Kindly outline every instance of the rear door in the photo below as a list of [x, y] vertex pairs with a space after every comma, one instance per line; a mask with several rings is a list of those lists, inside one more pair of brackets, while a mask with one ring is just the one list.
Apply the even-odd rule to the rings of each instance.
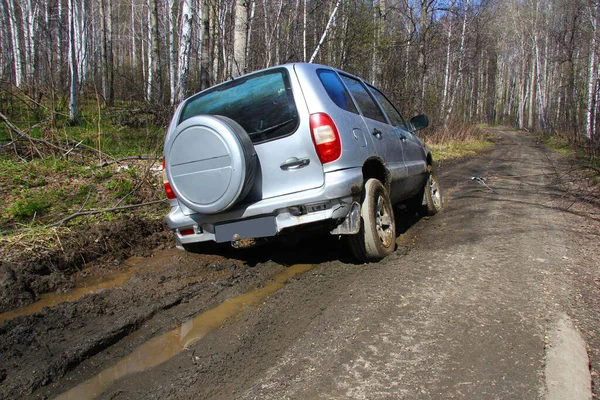
[[405, 187], [408, 196], [421, 188], [426, 177], [425, 173], [427, 165], [426, 157], [421, 140], [416, 136], [409, 132], [407, 124], [401, 115], [384, 94], [374, 87], [369, 86], [374, 96], [385, 112], [390, 122], [395, 128], [395, 132], [398, 137], [407, 171], [407, 177]]
[[391, 176], [391, 182], [392, 186], [390, 195], [393, 202], [399, 200], [403, 193], [405, 180], [407, 176], [407, 169], [404, 159], [399, 130], [390, 124], [365, 85], [360, 80], [348, 75], [340, 74], [343, 81], [353, 96], [363, 116], [368, 129], [367, 137], [369, 136], [378, 155], [383, 161]]

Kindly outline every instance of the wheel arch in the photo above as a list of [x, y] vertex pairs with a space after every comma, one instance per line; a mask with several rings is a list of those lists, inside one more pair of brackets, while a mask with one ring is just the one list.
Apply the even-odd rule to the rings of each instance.
[[367, 182], [369, 179], [374, 178], [378, 180], [389, 190], [391, 181], [389, 171], [385, 167], [381, 159], [377, 158], [369, 158], [364, 164], [362, 168], [363, 180], [363, 184]]

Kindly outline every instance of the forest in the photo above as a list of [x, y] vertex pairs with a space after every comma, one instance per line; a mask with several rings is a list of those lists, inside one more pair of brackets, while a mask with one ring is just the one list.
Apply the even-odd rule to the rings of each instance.
[[[437, 129], [480, 124], [503, 124], [543, 134], [558, 136], [587, 148], [592, 153], [598, 142], [596, 132], [599, 122], [599, 6], [596, 0], [165, 0], [0, 0], [0, 109], [5, 123], [22, 122], [28, 125], [45, 121], [76, 123], [87, 101], [106, 109], [142, 110], [164, 118], [153, 121], [164, 127], [172, 107], [191, 94], [244, 73], [284, 63], [304, 61], [330, 65], [365, 78], [385, 91], [407, 117], [424, 111]], [[21, 110], [15, 115], [17, 102], [24, 104], [29, 111], [25, 119]]]

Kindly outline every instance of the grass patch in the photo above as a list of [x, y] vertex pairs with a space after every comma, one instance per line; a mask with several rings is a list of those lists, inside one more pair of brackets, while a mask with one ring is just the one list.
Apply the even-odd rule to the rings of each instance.
[[429, 145], [435, 161], [444, 161], [463, 158], [472, 157], [482, 152], [489, 150], [493, 147], [493, 143], [485, 140], [474, 140], [466, 142], [459, 142], [441, 143], [431, 144]]
[[455, 125], [446, 129], [442, 128], [432, 131], [425, 137], [425, 141], [431, 150], [435, 161], [443, 161], [471, 157], [488, 150], [492, 148], [493, 144], [489, 140], [489, 135], [485, 130], [484, 126]]
[[[117, 164], [101, 167], [94, 164], [80, 165], [63, 160], [50, 158], [42, 160], [36, 159], [29, 162], [21, 162], [4, 154], [4, 159], [0, 159], [0, 231], [10, 231], [27, 227], [39, 227], [54, 223], [69, 215], [81, 211], [110, 208], [159, 200], [164, 197], [160, 176], [156, 170], [150, 167], [159, 165], [159, 161], [139, 160], [128, 162], [127, 167]], [[164, 215], [167, 210], [162, 210], [159, 214]]]
[[537, 138], [542, 141], [544, 145], [554, 151], [564, 155], [570, 156], [574, 154], [574, 150], [567, 140], [564, 139], [559, 136], [545, 136], [541, 135]]

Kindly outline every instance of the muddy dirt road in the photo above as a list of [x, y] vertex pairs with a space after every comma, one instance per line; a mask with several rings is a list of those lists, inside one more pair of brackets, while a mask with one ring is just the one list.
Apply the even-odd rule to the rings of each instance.
[[[416, 398], [499, 398], [532, 399], [546, 396], [546, 353], [553, 344], [552, 326], [568, 317], [585, 341], [597, 399], [600, 358], [600, 208], [580, 201], [554, 187], [556, 172], [564, 168], [553, 154], [541, 148], [534, 138], [508, 131], [495, 130], [496, 146], [490, 154], [442, 168], [441, 181], [445, 190], [446, 210], [440, 215], [418, 222], [398, 209], [398, 251], [379, 264], [353, 265], [342, 243], [330, 238], [314, 238], [289, 246], [271, 244], [243, 251], [221, 248], [213, 254], [186, 254], [174, 249], [157, 251], [152, 258], [132, 258], [106, 275], [96, 274], [79, 282], [93, 293], [66, 298], [67, 293], [41, 299], [50, 307], [23, 309], [0, 315], [0, 398], [30, 398], [190, 399], [271, 399], [342, 398], [365, 399]], [[471, 180], [472, 176], [486, 178], [482, 183]]]

